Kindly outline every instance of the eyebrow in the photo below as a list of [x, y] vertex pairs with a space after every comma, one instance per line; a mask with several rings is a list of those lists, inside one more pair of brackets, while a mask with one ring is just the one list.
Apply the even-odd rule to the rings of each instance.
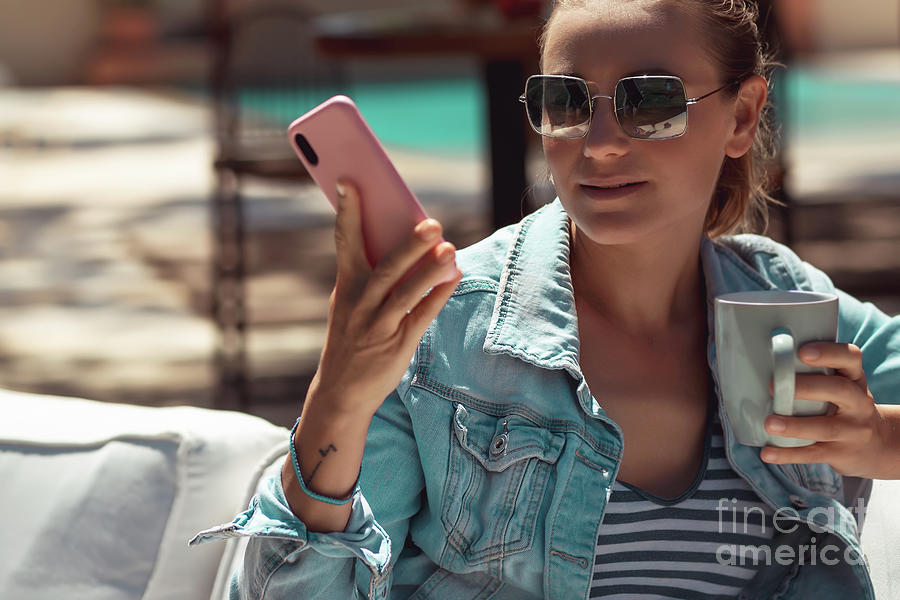
[[[622, 76], [621, 78], [648, 75], [655, 75], [678, 76], [667, 69], [660, 67], [651, 67], [653, 68], [640, 69], [630, 72]], [[576, 71], [566, 71], [552, 74], [575, 77], [586, 80], [588, 79], [581, 73]]]
[[653, 68], [636, 70], [624, 76], [627, 77], [638, 76], [645, 75], [656, 75], [677, 76], [669, 70], [661, 67], [655, 67]]

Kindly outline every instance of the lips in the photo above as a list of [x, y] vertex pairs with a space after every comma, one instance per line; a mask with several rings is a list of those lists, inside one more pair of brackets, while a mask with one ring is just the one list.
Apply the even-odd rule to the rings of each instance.
[[617, 189], [640, 184], [646, 182], [639, 180], [628, 180], [618, 179], [620, 180], [596, 181], [589, 181], [581, 184], [583, 187], [599, 189]]
[[599, 186], [589, 185], [585, 184], [584, 187], [594, 189], [608, 190], [617, 189], [638, 185], [643, 182], [630, 182], [632, 183], [627, 183], [612, 185], [603, 186]]
[[599, 200], [609, 200], [628, 197], [642, 189], [647, 182], [643, 181], [633, 181], [629, 182], [622, 182], [595, 184], [596, 183], [582, 183], [580, 186], [582, 193], [591, 198]]

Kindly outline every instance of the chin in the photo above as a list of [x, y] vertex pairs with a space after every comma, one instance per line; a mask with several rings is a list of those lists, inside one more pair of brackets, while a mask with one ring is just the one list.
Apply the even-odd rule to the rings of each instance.
[[579, 231], [582, 236], [587, 238], [593, 243], [599, 246], [606, 246], [610, 247], [615, 246], [633, 246], [653, 239], [653, 235], [644, 234], [631, 230], [613, 230], [605, 229], [601, 231], [593, 230], [587, 230], [579, 227]]
[[625, 245], [637, 243], [659, 234], [665, 225], [656, 221], [644, 211], [638, 210], [633, 206], [616, 207], [608, 206], [593, 207], [584, 203], [577, 203], [575, 209], [565, 203], [563, 205], [570, 219], [575, 225], [579, 232], [595, 243], [601, 245]]
[[702, 206], [684, 213], [672, 214], [672, 207], [648, 204], [640, 206], [635, 202], [594, 203], [577, 200], [573, 203], [561, 199], [565, 210], [581, 234], [594, 243], [603, 246], [623, 246], [644, 243], [688, 243], [688, 239], [694, 240], [702, 234], [707, 207]]

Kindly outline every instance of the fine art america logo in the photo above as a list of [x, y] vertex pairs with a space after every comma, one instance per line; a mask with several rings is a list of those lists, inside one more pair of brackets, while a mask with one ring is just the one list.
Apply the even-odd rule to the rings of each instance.
[[[822, 542], [835, 539], [828, 534], [835, 529], [836, 519], [833, 507], [815, 507], [803, 517], [794, 507], [781, 507], [772, 513], [771, 509], [764, 510], [760, 504], [739, 503], [735, 498], [720, 498], [717, 506], [719, 534], [740, 534], [771, 539], [774, 543], [748, 544], [722, 544], [716, 551], [717, 562], [722, 565], [737, 566], [781, 565], [786, 566], [796, 563], [803, 565], [822, 564], [832, 566], [842, 561], [851, 565], [865, 564], [865, 558], [848, 546]], [[792, 534], [805, 525], [812, 533], [805, 544], [778, 544], [778, 534]], [[859, 498], [856, 507], [850, 509], [861, 521], [865, 515], [864, 499]]]

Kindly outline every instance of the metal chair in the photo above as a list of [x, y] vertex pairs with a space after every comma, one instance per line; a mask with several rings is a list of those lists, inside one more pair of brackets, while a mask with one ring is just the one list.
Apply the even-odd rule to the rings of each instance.
[[293, 183], [306, 181], [310, 178], [291, 149], [285, 131], [290, 121], [333, 94], [340, 88], [341, 76], [336, 66], [316, 53], [310, 22], [313, 15], [294, 1], [280, 0], [211, 0], [210, 11], [214, 51], [212, 85], [214, 99], [216, 152], [214, 162], [216, 181], [211, 214], [213, 252], [211, 310], [219, 336], [215, 362], [217, 377], [214, 405], [219, 408], [247, 410], [250, 401], [246, 341], [248, 333], [246, 302], [245, 220], [243, 186], [249, 178], [258, 178]]

